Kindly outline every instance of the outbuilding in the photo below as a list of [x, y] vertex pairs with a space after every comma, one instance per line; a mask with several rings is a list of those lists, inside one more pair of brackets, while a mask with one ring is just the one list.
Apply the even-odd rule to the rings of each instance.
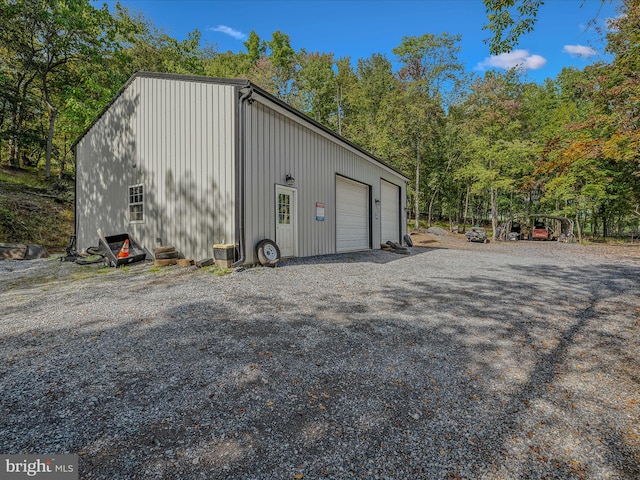
[[155, 73], [136, 73], [75, 144], [76, 162], [76, 232], [78, 248], [83, 249], [97, 244], [97, 229], [101, 228], [106, 235], [127, 232], [149, 251], [160, 245], [173, 245], [187, 258], [213, 257], [213, 244], [234, 244], [236, 265], [257, 263], [256, 246], [262, 239], [271, 239], [278, 245], [282, 257], [301, 257], [372, 249], [389, 240], [400, 243], [406, 229], [406, 177], [359, 147], [298, 111], [249, 81]]

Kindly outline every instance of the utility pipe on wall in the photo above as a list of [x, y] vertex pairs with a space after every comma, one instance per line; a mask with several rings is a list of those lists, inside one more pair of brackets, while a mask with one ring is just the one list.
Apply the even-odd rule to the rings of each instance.
[[246, 123], [245, 119], [246, 115], [245, 108], [247, 99], [251, 103], [250, 99], [253, 94], [253, 89], [250, 83], [247, 84], [248, 89], [241, 95], [238, 104], [238, 135], [239, 139], [238, 154], [236, 165], [236, 228], [238, 243], [239, 257], [232, 267], [237, 267], [243, 265], [246, 259], [245, 230], [245, 214], [244, 210], [245, 196], [245, 176], [246, 154]]

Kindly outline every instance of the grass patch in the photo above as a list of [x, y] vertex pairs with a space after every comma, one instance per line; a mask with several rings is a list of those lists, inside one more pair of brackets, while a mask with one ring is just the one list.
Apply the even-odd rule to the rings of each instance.
[[41, 173], [37, 170], [32, 168], [12, 169], [0, 168], [0, 182], [15, 187], [27, 187], [31, 189], [44, 190], [48, 190], [50, 183], [40, 176]]
[[233, 270], [229, 268], [220, 267], [213, 265], [214, 266], [203, 267], [201, 270], [211, 273], [212, 273], [218, 276], [223, 276], [232, 273]]

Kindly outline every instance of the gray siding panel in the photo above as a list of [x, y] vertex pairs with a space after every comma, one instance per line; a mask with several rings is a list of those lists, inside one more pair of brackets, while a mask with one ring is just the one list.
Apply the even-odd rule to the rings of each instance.
[[[232, 243], [238, 240], [235, 229], [235, 177], [237, 84], [198, 81], [197, 79], [141, 75], [133, 79], [77, 144], [77, 220], [78, 247], [82, 249], [97, 243], [96, 228], [101, 227], [107, 235], [129, 231], [146, 249], [152, 250], [158, 237], [165, 244], [175, 245], [185, 256], [199, 258], [211, 256], [213, 243]], [[298, 255], [307, 256], [334, 253], [336, 249], [336, 174], [370, 185], [371, 242], [375, 249], [380, 240], [380, 212], [374, 201], [381, 198], [381, 178], [401, 186], [401, 213], [405, 207], [405, 184], [402, 176], [378, 163], [354, 147], [342, 142], [314, 124], [308, 122], [256, 91], [253, 102], [246, 102], [245, 229], [246, 263], [256, 262], [255, 245], [261, 238], [275, 238], [275, 184], [285, 184], [285, 176], [290, 173], [296, 180], [298, 217]], [[141, 183], [145, 189], [145, 222], [129, 223], [126, 187]], [[316, 221], [316, 202], [325, 203], [325, 221]], [[400, 218], [402, 231], [406, 230], [406, 218]]]
[[[402, 212], [406, 206], [404, 202], [405, 189], [402, 177], [367, 158], [361, 153], [338, 142], [312, 125], [304, 123], [301, 119], [293, 118], [272, 105], [267, 99], [254, 95], [256, 101], [246, 106], [247, 112], [246, 239], [247, 263], [256, 262], [255, 245], [263, 238], [275, 238], [275, 184], [285, 184], [285, 176], [290, 173], [295, 179], [295, 187], [298, 192], [298, 256], [307, 256], [336, 253], [336, 219], [335, 215], [336, 199], [336, 174], [353, 179], [371, 186], [371, 242], [375, 249], [380, 242], [380, 213], [373, 200], [381, 198], [380, 179], [386, 179], [401, 186]], [[325, 221], [316, 221], [316, 202], [325, 203]], [[401, 217], [402, 230], [406, 230], [405, 219]]]
[[98, 243], [97, 229], [101, 227], [107, 235], [122, 231], [124, 225], [128, 225], [127, 186], [139, 181], [131, 166], [136, 160], [139, 146], [133, 138], [136, 126], [135, 113], [139, 107], [140, 101], [138, 92], [134, 89], [127, 89], [76, 146], [77, 162], [76, 180], [77, 184], [76, 198], [77, 206], [76, 231], [79, 250], [83, 250]]
[[[101, 227], [107, 234], [129, 232], [150, 251], [156, 244], [156, 238], [161, 238], [163, 244], [175, 245], [185, 256], [197, 258], [212, 256], [212, 244], [223, 242], [232, 243], [235, 239], [234, 212], [235, 86], [142, 76], [135, 79], [77, 145], [78, 194], [76, 219], [79, 247], [83, 249], [97, 242], [96, 228]], [[145, 222], [138, 224], [128, 222], [127, 186], [142, 183], [145, 188]]]

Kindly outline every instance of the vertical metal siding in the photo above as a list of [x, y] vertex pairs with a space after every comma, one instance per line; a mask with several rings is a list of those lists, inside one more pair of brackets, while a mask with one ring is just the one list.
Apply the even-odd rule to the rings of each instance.
[[[185, 256], [199, 258], [212, 255], [212, 243], [235, 241], [234, 211], [235, 112], [235, 91], [233, 86], [173, 79], [137, 77], [77, 145], [78, 193], [78, 245], [83, 248], [96, 243], [95, 229], [101, 227], [107, 234], [129, 231], [150, 251], [158, 237], [166, 244], [175, 245]], [[141, 224], [128, 224], [127, 186], [141, 182], [145, 188], [145, 222]]]
[[[173, 244], [187, 256], [198, 258], [211, 255], [211, 244], [224, 241], [228, 243], [236, 239], [234, 222], [235, 194], [234, 182], [236, 97], [234, 86], [186, 80], [139, 76], [129, 85], [77, 145], [78, 210], [77, 227], [79, 248], [85, 248], [97, 242], [96, 228], [101, 227], [107, 234], [129, 231], [148, 249], [154, 248], [156, 236], [162, 238], [164, 244]], [[246, 104], [246, 144], [247, 162], [245, 170], [246, 200], [245, 217], [247, 262], [255, 262], [254, 247], [259, 239], [275, 237], [275, 183], [284, 184], [286, 174], [294, 175], [298, 201], [298, 255], [303, 256], [334, 253], [336, 244], [335, 215], [335, 180], [337, 173], [371, 186], [371, 201], [381, 198], [380, 178], [401, 185], [401, 213], [406, 207], [404, 179], [298, 118], [276, 110], [269, 101], [258, 96], [258, 101]], [[139, 183], [145, 185], [145, 223], [128, 224], [127, 186]], [[380, 242], [380, 220], [372, 215], [372, 245]], [[315, 221], [315, 202], [325, 203], [325, 222]], [[404, 213], [400, 219], [402, 232], [407, 228]]]
[[[303, 256], [336, 253], [335, 198], [336, 175], [341, 175], [371, 186], [371, 202], [381, 198], [380, 180], [385, 179], [400, 185], [402, 198], [405, 194], [404, 182], [401, 177], [374, 163], [298, 119], [293, 119], [271, 108], [268, 101], [260, 98], [247, 106], [246, 227], [247, 262], [256, 262], [254, 247], [262, 238], [275, 238], [274, 184], [285, 184], [285, 175], [290, 174], [294, 177], [298, 203], [298, 255]], [[371, 217], [372, 246], [380, 244], [380, 215], [375, 216], [375, 204], [368, 207], [374, 213]], [[315, 205], [317, 201], [325, 204], [325, 221], [315, 221]], [[400, 218], [402, 229], [405, 230], [405, 220]], [[403, 212], [406, 205], [403, 199], [401, 207]]]
[[76, 229], [78, 248], [83, 250], [92, 245], [97, 245], [98, 240], [97, 229], [102, 228], [108, 234], [122, 231], [123, 226], [128, 224], [128, 210], [127, 187], [137, 181], [138, 177], [133, 171], [132, 165], [136, 160], [138, 146], [134, 139], [135, 120], [134, 113], [138, 107], [140, 99], [135, 88], [130, 88], [122, 94], [112, 106], [97, 122], [76, 146], [77, 159], [76, 170], [77, 194], [76, 198], [77, 208]]

